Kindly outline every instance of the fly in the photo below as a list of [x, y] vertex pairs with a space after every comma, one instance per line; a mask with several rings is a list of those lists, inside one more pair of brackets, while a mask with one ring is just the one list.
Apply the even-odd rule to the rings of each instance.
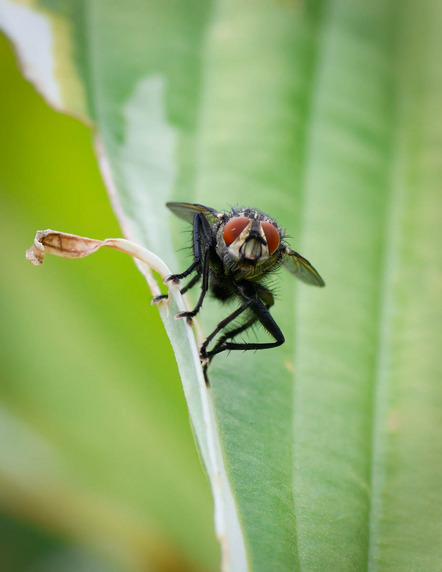
[[[250, 208], [234, 208], [226, 214], [204, 205], [179, 202], [169, 202], [165, 205], [177, 216], [193, 225], [193, 262], [184, 272], [169, 276], [166, 281], [177, 282], [193, 274], [190, 280], [181, 290], [182, 295], [201, 280], [201, 293], [194, 309], [177, 314], [176, 318], [186, 318], [191, 325], [192, 318], [199, 313], [208, 290], [222, 302], [234, 299], [239, 300], [239, 307], [219, 323], [200, 348], [200, 358], [203, 365], [204, 377], [208, 386], [207, 367], [214, 356], [224, 351], [239, 350], [258, 350], [276, 347], [284, 343], [284, 335], [268, 310], [274, 303], [273, 293], [266, 283], [271, 274], [282, 265], [305, 283], [321, 287], [325, 286], [323, 279], [309, 262], [286, 244], [284, 231], [275, 220], [258, 210]], [[274, 339], [270, 342], [234, 342], [236, 337], [257, 323], [261, 324]], [[240, 324], [233, 324], [238, 319], [242, 320]], [[213, 340], [213, 347], [208, 348]]]

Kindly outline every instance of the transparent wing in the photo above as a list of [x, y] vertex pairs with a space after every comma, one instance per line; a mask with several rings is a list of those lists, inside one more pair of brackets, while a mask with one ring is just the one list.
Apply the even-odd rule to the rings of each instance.
[[203, 213], [206, 217], [211, 223], [216, 221], [223, 217], [223, 214], [209, 207], [200, 204], [196, 204], [181, 202], [167, 202], [166, 205], [174, 214], [188, 222], [192, 224], [195, 213], [199, 212]]
[[284, 264], [285, 267], [299, 279], [308, 284], [323, 287], [325, 286], [325, 282], [312, 265], [303, 257], [298, 253], [288, 248], [287, 247], [286, 252], [288, 256]]

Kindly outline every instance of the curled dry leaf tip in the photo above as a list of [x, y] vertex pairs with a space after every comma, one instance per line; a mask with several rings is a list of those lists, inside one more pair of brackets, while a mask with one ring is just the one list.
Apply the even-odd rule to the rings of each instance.
[[[157, 256], [143, 247], [137, 244], [122, 238], [110, 238], [103, 240], [98, 240], [53, 230], [48, 229], [43, 231], [37, 231], [33, 244], [26, 252], [26, 257], [33, 265], [39, 265], [43, 263], [46, 253], [49, 253], [60, 257], [73, 259], [85, 257], [95, 252], [103, 246], [115, 249], [128, 254], [138, 261], [159, 273], [163, 280], [170, 275], [170, 271], [166, 264]], [[157, 296], [161, 294], [155, 280], [148, 279], [153, 295]]]
[[94, 252], [105, 243], [101, 241], [48, 229], [43, 231], [37, 231], [33, 245], [26, 251], [26, 258], [31, 261], [33, 265], [39, 265], [43, 263], [46, 252], [64, 258], [82, 258]]

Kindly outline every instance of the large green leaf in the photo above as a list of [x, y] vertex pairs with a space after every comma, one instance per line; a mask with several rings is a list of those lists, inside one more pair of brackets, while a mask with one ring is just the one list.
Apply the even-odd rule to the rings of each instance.
[[[305, 7], [267, 1], [183, 2], [83, 2], [47, 0], [37, 3], [35, 14], [47, 24], [36, 39], [52, 37], [55, 47], [45, 61], [46, 80], [36, 67], [27, 66], [28, 74], [56, 107], [84, 115], [95, 124], [101, 141], [100, 158], [120, 219], [127, 234], [164, 258], [172, 268], [183, 269], [187, 261], [176, 262], [167, 227], [183, 228], [169, 218], [163, 203], [167, 200], [195, 201], [221, 209], [230, 203], [253, 204], [277, 218], [293, 237], [291, 244], [309, 258], [325, 278], [328, 287], [322, 292], [296, 285], [290, 275], [283, 276], [274, 314], [288, 341], [275, 351], [217, 357], [211, 369], [211, 393], [222, 445], [222, 457], [237, 510], [218, 503], [218, 514], [240, 521], [249, 565], [253, 570], [363, 570], [438, 570], [441, 557], [442, 446], [441, 383], [442, 266], [439, 251], [442, 235], [441, 155], [442, 123], [437, 107], [442, 95], [442, 76], [440, 67], [442, 7], [437, 0], [358, 3], [342, 0], [306, 3]], [[195, 410], [207, 404], [207, 394], [193, 394], [189, 403], [202, 453], [212, 479], [215, 475], [206, 451], [215, 443], [196, 420]], [[236, 571], [245, 566], [240, 533], [220, 524], [218, 530], [229, 535], [225, 556]], [[3, 26], [21, 48], [23, 58], [31, 58], [20, 35], [15, 5], [8, 2]], [[221, 314], [216, 304], [206, 303], [200, 319], [207, 334]], [[174, 235], [175, 250], [183, 246], [182, 235]]]

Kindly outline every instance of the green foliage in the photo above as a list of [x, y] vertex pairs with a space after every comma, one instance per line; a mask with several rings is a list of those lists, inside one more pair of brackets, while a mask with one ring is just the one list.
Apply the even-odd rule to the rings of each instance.
[[[57, 78], [62, 88], [61, 107], [86, 114], [96, 125], [120, 204], [119, 216], [130, 236], [163, 257], [172, 268], [185, 269], [184, 256], [177, 262], [174, 252], [184, 245], [179, 221], [170, 219], [163, 204], [168, 200], [199, 202], [222, 210], [232, 203], [254, 205], [276, 217], [292, 237], [291, 245], [307, 257], [324, 277], [328, 288], [319, 292], [282, 273], [274, 314], [286, 337], [286, 345], [272, 351], [216, 357], [211, 370], [211, 395], [221, 437], [223, 456], [252, 570], [438, 570], [441, 558], [442, 445], [441, 386], [442, 298], [442, 194], [442, 120], [438, 110], [442, 94], [442, 75], [440, 69], [442, 7], [436, 0], [356, 3], [345, 0], [306, 3], [304, 7], [259, 0], [253, 3], [233, 0], [222, 3], [135, 1], [125, 8], [118, 2], [77, 3], [44, 1], [45, 12], [69, 22], [68, 42], [60, 43], [60, 20], [55, 20]], [[85, 445], [96, 431], [113, 446], [120, 438], [127, 464], [138, 458], [147, 433], [146, 419], [165, 424], [166, 414], [150, 397], [151, 384], [134, 387], [132, 365], [143, 353], [136, 339], [129, 358], [120, 352], [121, 368], [105, 358], [103, 368], [93, 352], [84, 366], [101, 373], [100, 390], [110, 391], [116, 403], [127, 386], [138, 395], [137, 424], [130, 404], [113, 434], [113, 410], [97, 409], [110, 426], [83, 426], [84, 395], [91, 396], [91, 384], [73, 384], [78, 375], [58, 354], [60, 370], [72, 376], [70, 383], [47, 388], [50, 398], [73, 404], [66, 388], [77, 393], [82, 406], [71, 440], [82, 438]], [[183, 515], [195, 483], [181, 474], [184, 458], [162, 465], [160, 447], [155, 458], [159, 468], [130, 491], [101, 461], [95, 486], [137, 504], [142, 494], [146, 513], [161, 519], [155, 491], [166, 475], [179, 481], [172, 505]], [[170, 537], [196, 558], [198, 550], [183, 520], [169, 515]], [[200, 316], [203, 330], [210, 333], [221, 313], [217, 304], [208, 302]], [[67, 314], [68, 329], [81, 332], [90, 317]], [[97, 293], [96, 302], [105, 316], [116, 304]], [[151, 379], [159, 379], [172, 360], [158, 360]], [[81, 234], [83, 230], [51, 220], [46, 225]], [[95, 211], [84, 234], [99, 236]], [[78, 297], [81, 276], [75, 268], [68, 272]], [[65, 76], [84, 94], [73, 101]], [[87, 328], [87, 348], [102, 338]], [[20, 280], [21, 288], [35, 288], [37, 277]], [[90, 463], [84, 449], [77, 457], [79, 468]], [[127, 381], [122, 385], [111, 382], [118, 370]], [[90, 419], [96, 419], [97, 408], [90, 406]], [[109, 322], [107, 336], [118, 335]], [[53, 297], [65, 297], [60, 285]], [[197, 427], [197, 436], [202, 443], [205, 437]], [[175, 437], [170, 429], [170, 451]]]

